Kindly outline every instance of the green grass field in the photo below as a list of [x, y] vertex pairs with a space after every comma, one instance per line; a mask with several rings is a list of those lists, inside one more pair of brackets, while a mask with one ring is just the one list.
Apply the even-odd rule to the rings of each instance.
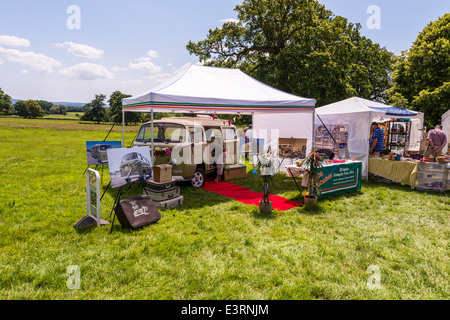
[[[409, 186], [364, 181], [361, 191], [323, 199], [314, 207], [301, 207], [265, 216], [260, 214], [257, 207], [243, 204], [206, 191], [180, 185], [185, 201], [183, 206], [160, 211], [162, 218], [159, 222], [136, 231], [123, 230], [116, 219], [112, 235], [108, 226], [78, 232], [73, 225], [85, 215], [85, 177], [86, 161], [85, 140], [103, 140], [111, 126], [50, 119], [32, 120], [0, 118], [0, 186], [1, 190], [0, 213], [0, 299], [177, 299], [256, 299], [302, 300], [307, 299], [449, 299], [449, 241], [450, 193], [438, 194], [412, 191]], [[295, 200], [300, 200], [295, 184], [280, 173], [276, 178], [274, 193]], [[112, 222], [109, 216], [117, 189], [108, 189], [101, 203], [103, 218]], [[69, 289], [70, 276], [67, 272], [69, 266], [79, 266], [81, 289]], [[368, 279], [373, 275], [367, 271], [372, 265], [379, 268], [380, 289], [370, 289]], [[234, 181], [260, 193], [257, 177], [249, 174], [247, 179]], [[136, 133], [136, 127], [128, 127], [126, 133], [126, 143], [131, 143]], [[122, 135], [120, 126], [111, 133], [109, 140], [121, 140]], [[109, 181], [109, 173], [105, 167], [102, 184], [104, 189]], [[140, 194], [140, 186], [134, 186], [128, 195]]]

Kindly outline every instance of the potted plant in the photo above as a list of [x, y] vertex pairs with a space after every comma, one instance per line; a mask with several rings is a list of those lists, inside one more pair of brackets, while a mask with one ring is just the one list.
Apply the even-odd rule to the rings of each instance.
[[256, 170], [253, 171], [259, 172], [261, 179], [262, 179], [263, 195], [262, 199], [259, 203], [260, 212], [266, 214], [270, 213], [272, 210], [272, 206], [273, 202], [269, 198], [270, 193], [270, 189], [274, 176], [278, 170], [279, 164], [279, 160], [276, 154], [271, 153], [269, 148], [269, 151], [265, 153], [258, 155], [256, 165], [255, 164]]
[[317, 186], [318, 173], [318, 169], [322, 166], [323, 157], [316, 153], [314, 146], [311, 151], [302, 163], [301, 165], [305, 171], [307, 176], [306, 177], [307, 182], [308, 194], [304, 196], [304, 201], [305, 205], [308, 205], [317, 203], [317, 198], [320, 193]]

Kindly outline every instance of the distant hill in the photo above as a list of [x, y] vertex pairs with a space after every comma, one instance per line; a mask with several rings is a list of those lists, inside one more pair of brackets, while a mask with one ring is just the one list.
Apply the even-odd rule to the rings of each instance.
[[[53, 103], [55, 105], [62, 105], [76, 107], [82, 107], [87, 103], [71, 102], [50, 102]], [[11, 100], [13, 104], [22, 99], [11, 99]]]

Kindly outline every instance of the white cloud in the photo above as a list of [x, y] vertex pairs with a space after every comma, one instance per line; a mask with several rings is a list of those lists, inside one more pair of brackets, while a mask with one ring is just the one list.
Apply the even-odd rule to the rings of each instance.
[[24, 70], [21, 71], [21, 74], [29, 74], [29, 70], [24, 69]]
[[[157, 51], [153, 50], [149, 50], [147, 53], [147, 56], [137, 58], [133, 59], [138, 62], [151, 62], [153, 58], [157, 58], [159, 57], [159, 53]], [[150, 65], [148, 64], [142, 64], [143, 66], [146, 65]], [[139, 64], [134, 64], [137, 65]]]
[[162, 68], [156, 65], [150, 61], [141, 61], [137, 63], [130, 63], [129, 66], [132, 69], [141, 71], [145, 71], [151, 73], [158, 73], [162, 71]]
[[149, 57], [139, 57], [141, 58], [136, 58], [133, 60], [140, 62], [151, 61], [151, 58]]
[[0, 43], [1, 45], [5, 45], [19, 47], [30, 47], [30, 41], [26, 39], [17, 37], [15, 36], [4, 35], [0, 35]]
[[239, 20], [234, 18], [228, 18], [220, 20], [222, 23], [232, 22], [237, 23], [239, 22]]
[[42, 54], [31, 52], [27, 52], [14, 49], [7, 49], [0, 47], [0, 55], [1, 55], [8, 60], [11, 61], [24, 64], [30, 66], [34, 70], [38, 71], [45, 74], [52, 73], [54, 68], [62, 66], [62, 63], [55, 59]]
[[97, 64], [87, 63], [80, 63], [68, 68], [62, 69], [60, 72], [62, 75], [75, 78], [84, 80], [107, 79], [113, 79], [115, 75], [103, 66]]
[[153, 50], [149, 50], [147, 53], [147, 55], [151, 58], [157, 58], [159, 57], [159, 53], [157, 51]]
[[74, 43], [72, 42], [65, 42], [63, 43], [55, 43], [54, 45], [58, 47], [68, 47], [67, 51], [72, 54], [79, 57], [93, 59], [98, 59], [102, 57], [104, 52], [103, 50], [92, 47], [87, 45]]

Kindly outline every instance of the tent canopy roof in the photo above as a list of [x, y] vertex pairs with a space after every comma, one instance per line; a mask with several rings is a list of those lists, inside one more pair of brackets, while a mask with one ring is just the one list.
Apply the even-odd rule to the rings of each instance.
[[337, 114], [350, 114], [358, 113], [371, 112], [375, 116], [379, 115], [396, 116], [415, 116], [419, 114], [419, 112], [409, 110], [395, 107], [391, 106], [381, 103], [357, 97], [353, 97], [341, 101], [317, 108], [316, 111], [318, 115]]
[[152, 109], [156, 112], [210, 113], [235, 114], [246, 114], [276, 112], [313, 112], [316, 100], [297, 96], [276, 89], [256, 80], [237, 69], [221, 68], [192, 65], [188, 68], [174, 77], [143, 94], [128, 98], [122, 99], [123, 111], [142, 112], [147, 112]]

